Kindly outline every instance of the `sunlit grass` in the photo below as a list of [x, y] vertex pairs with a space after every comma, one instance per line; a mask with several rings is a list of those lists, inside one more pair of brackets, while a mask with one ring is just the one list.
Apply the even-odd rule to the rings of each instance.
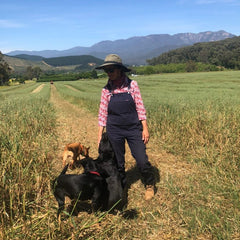
[[[0, 148], [0, 239], [7, 239], [187, 239], [238, 239], [240, 235], [240, 208], [239, 204], [240, 168], [240, 72], [233, 71], [229, 72], [176, 74], [166, 74], [135, 77], [137, 78], [148, 114], [149, 129], [159, 151], [164, 150], [175, 155], [183, 162], [190, 164], [194, 168], [193, 174], [176, 176], [174, 172], [170, 174], [164, 174], [158, 184], [159, 198], [155, 198], [150, 204], [143, 204], [142, 194], [139, 194], [140, 182], [133, 183], [129, 192], [129, 202], [128, 211], [135, 210], [131, 218], [125, 218], [121, 215], [112, 216], [83, 213], [77, 217], [73, 216], [64, 220], [60, 229], [56, 219], [56, 202], [50, 189], [50, 180], [57, 174], [52, 172], [52, 160], [54, 151], [57, 146], [57, 136], [55, 130], [55, 124], [56, 118], [53, 106], [49, 103], [50, 91], [50, 84], [46, 84], [39, 93], [32, 93], [41, 83], [26, 84], [0, 89]], [[101, 90], [106, 83], [106, 78], [96, 80], [81, 80], [73, 82], [58, 82], [54, 83], [62, 98], [78, 106], [83, 107], [97, 116]], [[158, 162], [153, 162], [156, 167], [160, 166]]]
[[[34, 85], [22, 86], [13, 89], [9, 88], [0, 108], [0, 147], [1, 145], [0, 159], [1, 163], [0, 168], [0, 185], [1, 189], [0, 200], [1, 223], [0, 228], [0, 234], [3, 239], [13, 239], [30, 235], [34, 228], [34, 223], [42, 218], [38, 212], [40, 209], [44, 209], [48, 206], [46, 204], [50, 194], [50, 188], [49, 188], [51, 172], [51, 153], [56, 146], [54, 128], [55, 130], [55, 121], [54, 110], [48, 102], [50, 91], [49, 87], [42, 90], [41, 94], [31, 94], [32, 90], [36, 88], [38, 84]], [[30, 221], [32, 225], [28, 228]]]

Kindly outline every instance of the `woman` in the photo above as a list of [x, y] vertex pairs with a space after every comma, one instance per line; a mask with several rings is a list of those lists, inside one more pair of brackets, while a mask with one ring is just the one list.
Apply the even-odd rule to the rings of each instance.
[[146, 152], [146, 148], [145, 144], [147, 144], [149, 140], [149, 135], [146, 117], [146, 113], [140, 92], [137, 82], [129, 79], [125, 73], [131, 71], [130, 69], [123, 65], [120, 57], [116, 53], [107, 55], [103, 64], [95, 69], [103, 69], [108, 75], [108, 83], [102, 90], [99, 112], [99, 120], [98, 143], [99, 143], [105, 127], [116, 156], [118, 168], [121, 176], [123, 188], [126, 184], [125, 163], [125, 140], [127, 140], [129, 146], [133, 157], [135, 158], [137, 165], [142, 175], [146, 190], [145, 195], [145, 200], [150, 200], [154, 195], [154, 189], [155, 181], [152, 167], [149, 161]]

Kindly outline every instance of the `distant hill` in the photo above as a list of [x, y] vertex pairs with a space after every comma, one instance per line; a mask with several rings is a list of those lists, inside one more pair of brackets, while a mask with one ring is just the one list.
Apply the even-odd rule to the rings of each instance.
[[232, 69], [240, 69], [240, 37], [234, 37], [227, 39], [213, 42], [197, 43], [192, 46], [185, 47], [170, 51], [152, 59], [146, 61], [151, 65], [161, 64], [178, 63], [182, 63], [190, 61], [206, 63], [224, 67]]
[[65, 57], [49, 58], [44, 58], [40, 56], [30, 55], [22, 54], [24, 55], [17, 55], [17, 57], [12, 57], [4, 55], [3, 54], [3, 58], [14, 71], [17, 72], [21, 73], [25, 71], [28, 66], [36, 67], [36, 66], [40, 67], [43, 71], [62, 71], [87, 70], [87, 71], [91, 70], [97, 65], [103, 64], [103, 60], [92, 56], [87, 55], [79, 56], [69, 56]]
[[92, 56], [86, 55], [82, 55], [80, 56], [71, 56], [63, 57], [47, 58], [43, 58], [43, 61], [49, 65], [56, 67], [63, 66], [77, 65], [86, 66], [84, 67], [99, 65], [103, 63], [103, 60]]
[[27, 67], [29, 66], [36, 67], [38, 66], [39, 67], [44, 71], [54, 70], [53, 69], [52, 67], [47, 65], [40, 61], [33, 61], [9, 56], [3, 55], [3, 60], [8, 63], [9, 66], [17, 73], [21, 73], [25, 72]]
[[13, 51], [6, 54], [10, 56], [13, 56], [21, 54], [34, 55], [40, 56], [46, 58], [59, 57], [66, 56], [89, 55], [99, 58], [104, 59], [107, 54], [112, 53], [116, 53], [120, 55], [125, 63], [131, 65], [135, 65], [146, 64], [146, 59], [150, 59], [156, 57], [165, 52], [171, 50], [186, 46], [192, 45], [199, 42], [208, 42], [222, 40], [236, 36], [221, 30], [216, 32], [208, 31], [195, 34], [196, 33], [181, 33], [173, 35], [165, 34], [154, 34], [146, 36], [134, 37], [112, 41], [102, 41], [97, 43], [90, 47], [82, 47], [78, 46], [70, 49], [60, 51], [56, 50], [32, 51]]
[[41, 56], [30, 55], [24, 54], [21, 54], [13, 56], [16, 58], [28, 60], [33, 61], [41, 61], [45, 58]]

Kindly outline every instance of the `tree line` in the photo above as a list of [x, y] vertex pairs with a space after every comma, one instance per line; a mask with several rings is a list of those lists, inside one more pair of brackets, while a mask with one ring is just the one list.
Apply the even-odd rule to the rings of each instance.
[[37, 81], [42, 82], [46, 82], [63, 81], [73, 81], [81, 79], [94, 79], [98, 78], [97, 72], [94, 70], [86, 72], [73, 73], [75, 72], [69, 73], [63, 73], [55, 74], [49, 73], [41, 74]]
[[146, 75], [164, 73], [170, 73], [189, 72], [200, 72], [219, 71], [223, 71], [225, 67], [219, 67], [215, 65], [210, 64], [206, 64], [192, 61], [189, 61], [185, 63], [174, 63], [164, 64], [150, 65], [138, 67], [134, 67], [132, 71], [133, 74], [140, 75]]
[[164, 53], [159, 56], [152, 59], [147, 60], [148, 65], [169, 64], [175, 64], [191, 62], [208, 64], [226, 68], [240, 70], [240, 37], [235, 37], [219, 41], [203, 43], [197, 43], [191, 46], [181, 48], [177, 49]]

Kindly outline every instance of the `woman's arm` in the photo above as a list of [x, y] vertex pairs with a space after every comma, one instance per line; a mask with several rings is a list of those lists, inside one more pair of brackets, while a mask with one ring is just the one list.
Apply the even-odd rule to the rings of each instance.
[[103, 126], [99, 126], [98, 131], [98, 146], [99, 146], [102, 136], [102, 134], [104, 130], [105, 127]]

